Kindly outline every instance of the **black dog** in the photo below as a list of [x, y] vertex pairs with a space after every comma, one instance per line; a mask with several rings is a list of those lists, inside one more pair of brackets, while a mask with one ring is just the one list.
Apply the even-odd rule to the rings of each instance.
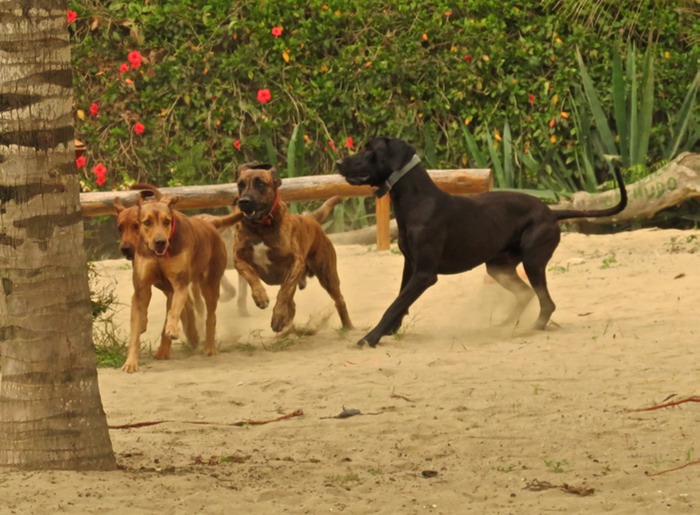
[[544, 330], [555, 308], [546, 285], [546, 266], [560, 240], [559, 222], [566, 219], [611, 216], [622, 211], [627, 203], [626, 191], [619, 171], [614, 171], [620, 190], [620, 201], [615, 207], [596, 211], [569, 210], [553, 211], [537, 199], [526, 194], [511, 192], [489, 192], [466, 197], [447, 194], [434, 184], [411, 146], [404, 141], [388, 138], [375, 138], [355, 155], [339, 160], [336, 164], [341, 175], [352, 185], [369, 185], [378, 188], [374, 195], [390, 194], [398, 226], [399, 248], [405, 257], [400, 293], [375, 327], [357, 343], [360, 347], [366, 343], [375, 348], [382, 336], [396, 332], [409, 308], [425, 290], [436, 282], [438, 274], [452, 274], [464, 272], [485, 262], [489, 276], [516, 296], [516, 307], [507, 320], [515, 322], [533, 295], [533, 290], [516, 274], [516, 267], [521, 261], [540, 304], [540, 312], [534, 327]]

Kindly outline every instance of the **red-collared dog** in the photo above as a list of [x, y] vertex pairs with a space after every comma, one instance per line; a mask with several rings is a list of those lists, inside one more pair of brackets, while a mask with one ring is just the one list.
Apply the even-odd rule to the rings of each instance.
[[344, 328], [352, 328], [346, 305], [340, 290], [336, 254], [333, 246], [318, 222], [329, 216], [334, 206], [340, 201], [339, 197], [330, 198], [314, 213], [302, 215], [291, 214], [279, 196], [280, 181], [271, 165], [248, 164], [240, 167], [238, 178], [238, 206], [244, 216], [243, 221], [236, 226], [237, 234], [234, 250], [234, 264], [239, 273], [250, 285], [255, 304], [262, 309], [268, 307], [269, 299], [261, 281], [271, 285], [281, 285], [274, 308], [271, 323], [272, 331], [279, 332], [291, 323], [295, 315], [295, 304], [293, 298], [297, 286], [303, 289], [307, 276], [317, 276], [321, 285], [332, 297]]
[[[167, 304], [167, 315], [161, 345], [156, 353], [155, 358], [164, 359], [169, 358], [171, 340], [179, 337], [178, 323], [187, 302], [189, 284], [201, 293], [206, 309], [206, 335], [204, 349], [205, 355], [215, 355], [217, 351], [215, 345], [216, 309], [219, 297], [219, 286], [226, 267], [226, 251], [222, 238], [211, 223], [175, 211], [172, 207], [177, 201], [178, 197], [164, 196], [158, 200], [144, 200], [139, 196], [138, 213], [139, 238], [134, 257], [133, 277], [134, 293], [132, 298], [130, 335], [127, 358], [122, 369], [128, 372], [137, 371], [140, 348], [140, 334], [145, 331], [147, 324], [147, 312], [151, 296], [151, 286], [156, 285], [166, 286]], [[235, 224], [243, 216], [237, 212], [225, 217], [228, 224]]]

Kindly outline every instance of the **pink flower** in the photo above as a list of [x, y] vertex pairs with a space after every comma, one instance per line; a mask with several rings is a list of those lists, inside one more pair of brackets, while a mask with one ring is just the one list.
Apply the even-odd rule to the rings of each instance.
[[354, 142], [352, 137], [347, 137], [345, 143], [345, 148], [352, 150], [354, 147]]
[[128, 71], [129, 69], [129, 64], [125, 63], [124, 63], [120, 66], [119, 70], [121, 74], [122, 74]]
[[78, 13], [69, 9], [67, 11], [67, 23], [70, 24], [74, 22], [78, 17]]
[[257, 93], [257, 99], [261, 104], [265, 104], [273, 98], [269, 89], [260, 89]]
[[81, 156], [77, 158], [75, 162], [78, 169], [83, 168], [86, 164], [87, 161], [85, 157], [83, 156]]
[[99, 104], [93, 102], [90, 106], [89, 111], [89, 112], [91, 116], [96, 117], [99, 115]]
[[142, 64], [142, 56], [139, 51], [136, 50], [131, 52], [128, 55], [128, 60], [130, 64], [133, 69], [139, 68]]
[[283, 27], [279, 26], [276, 26], [271, 29], [271, 34], [275, 37], [277, 38], [281, 36], [283, 32]]
[[134, 132], [139, 135], [143, 134], [146, 128], [145, 127], [141, 122], [136, 122], [138, 123], [134, 124], [133, 129]]
[[466, 62], [471, 62], [472, 59], [470, 55], [465, 55], [464, 58]]
[[528, 99], [529, 103], [531, 107], [534, 106], [535, 101], [535, 97], [534, 94], [530, 93]]
[[99, 186], [103, 185], [106, 181], [106, 177], [107, 169], [102, 163], [99, 163], [93, 167], [92, 170], [96, 177], [96, 184]]
[[241, 143], [240, 140], [236, 139], [235, 141], [234, 139], [233, 145], [235, 149], [240, 151], [241, 147]]

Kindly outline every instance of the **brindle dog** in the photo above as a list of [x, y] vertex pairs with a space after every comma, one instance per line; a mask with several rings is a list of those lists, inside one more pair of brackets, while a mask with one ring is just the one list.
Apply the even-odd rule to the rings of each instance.
[[292, 214], [280, 197], [279, 189], [281, 182], [272, 166], [268, 165], [249, 164], [240, 167], [238, 177], [238, 206], [245, 218], [237, 226], [237, 236], [234, 248], [234, 263], [237, 270], [247, 281], [251, 288], [253, 300], [259, 308], [264, 309], [269, 305], [269, 298], [260, 280], [270, 285], [280, 285], [270, 324], [274, 332], [280, 332], [293, 321], [295, 314], [294, 295], [297, 287], [304, 288], [306, 276], [317, 276], [321, 285], [333, 299], [344, 328], [351, 328], [352, 324], [340, 288], [335, 249], [319, 223], [329, 216], [334, 206], [340, 201], [339, 197], [330, 198], [315, 212], [302, 215]]

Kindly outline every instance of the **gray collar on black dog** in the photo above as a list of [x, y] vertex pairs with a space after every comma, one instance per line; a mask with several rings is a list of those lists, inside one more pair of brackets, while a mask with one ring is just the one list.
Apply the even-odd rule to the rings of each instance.
[[400, 169], [392, 173], [384, 184], [376, 189], [374, 192], [375, 197], [380, 198], [388, 193], [395, 184], [408, 172], [421, 162], [420, 158], [415, 153], [410, 161]]

